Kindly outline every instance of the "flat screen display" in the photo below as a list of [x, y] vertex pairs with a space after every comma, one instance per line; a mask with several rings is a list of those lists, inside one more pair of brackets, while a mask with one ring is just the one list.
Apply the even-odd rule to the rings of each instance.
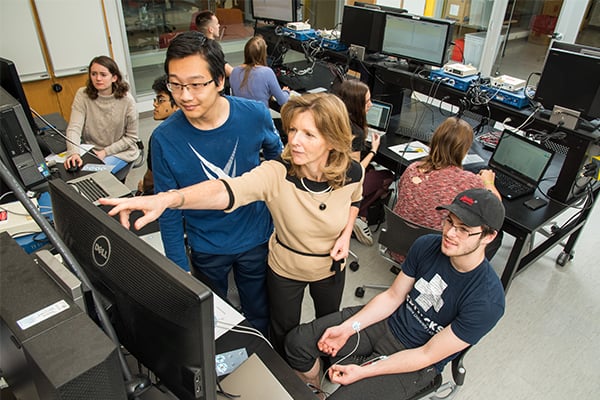
[[416, 16], [411, 14], [393, 14], [387, 13], [386, 18], [381, 52], [390, 55], [405, 59], [409, 61], [440, 67], [444, 65], [447, 59], [448, 48], [452, 35], [453, 21]]
[[541, 103], [546, 109], [551, 110], [556, 105], [580, 112], [582, 117], [591, 119], [600, 118], [600, 48], [596, 54], [589, 51], [576, 52], [576, 45], [571, 45], [568, 49], [558, 48], [550, 48], [547, 55], [545, 64], [536, 90], [535, 99]]
[[296, 22], [296, 0], [252, 0], [252, 14], [254, 19], [278, 22]]
[[353, 45], [363, 46], [367, 52], [380, 52], [383, 38], [383, 30], [385, 22], [385, 12], [369, 8], [349, 6], [345, 6], [343, 15], [340, 39], [340, 41], [348, 46]]

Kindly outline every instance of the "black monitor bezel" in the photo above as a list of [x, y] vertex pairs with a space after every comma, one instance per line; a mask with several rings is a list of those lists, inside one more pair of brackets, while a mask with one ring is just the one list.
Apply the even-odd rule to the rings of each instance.
[[[415, 63], [438, 67], [442, 67], [447, 62], [448, 56], [448, 50], [452, 42], [453, 28], [456, 21], [420, 16], [407, 13], [391, 13], [387, 12], [386, 15], [384, 31], [382, 41], [382, 46], [381, 53], [389, 56], [393, 56], [402, 59]], [[388, 27], [388, 22], [391, 18], [418, 21], [442, 26], [446, 27], [446, 36], [444, 40], [444, 47], [440, 58], [436, 60], [432, 60], [416, 57], [414, 55], [406, 54], [401, 54], [398, 52], [390, 51], [384, 47], [386, 34]]]
[[[206, 286], [173, 263], [82, 196], [66, 183], [60, 180], [54, 180], [49, 182], [55, 227], [60, 237], [71, 251], [97, 292], [108, 301], [110, 314], [120, 343], [141, 363], [151, 370], [169, 390], [182, 399], [195, 399], [216, 400], [215, 342], [213, 293]], [[106, 265], [100, 265], [93, 260], [101, 251], [95, 251], [96, 246], [111, 249]], [[203, 397], [195, 397], [198, 380], [204, 391]], [[105, 237], [112, 245], [103, 247], [101, 236]], [[178, 308], [181, 313], [167, 312]]]
[[[343, 12], [340, 36], [340, 42], [348, 46], [355, 45], [365, 47], [365, 51], [373, 53], [380, 52], [383, 40], [383, 31], [386, 13], [380, 10], [368, 7], [360, 7], [345, 5]], [[351, 26], [347, 25], [348, 20], [344, 26], [344, 20], [350, 16], [350, 13], [355, 13], [354, 18], [358, 15], [362, 16], [363, 20], [361, 27]], [[363, 31], [359, 31], [358, 29], [366, 26], [368, 34]], [[371, 24], [367, 27], [365, 24]]]
[[33, 116], [25, 93], [15, 64], [13, 61], [0, 57], [0, 85], [20, 103], [27, 119], [34, 134], [38, 134], [38, 127]]
[[[596, 49], [598, 56], [589, 52], [594, 47], [572, 44], [565, 44], [561, 43], [551, 46], [548, 50], [540, 78], [538, 82], [533, 101], [537, 101], [550, 111], [557, 105], [580, 113], [580, 118], [589, 119], [600, 118], [600, 74], [594, 71], [600, 71], [600, 49]], [[582, 88], [587, 88], [591, 90], [585, 98], [582, 94]], [[596, 78], [596, 85], [592, 85], [588, 77]], [[598, 68], [593, 68], [595, 63]], [[587, 67], [588, 73], [584, 73]]]

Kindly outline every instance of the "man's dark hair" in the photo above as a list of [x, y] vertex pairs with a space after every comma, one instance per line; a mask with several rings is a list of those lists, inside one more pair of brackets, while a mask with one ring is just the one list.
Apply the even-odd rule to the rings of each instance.
[[168, 79], [167, 75], [163, 75], [155, 79], [152, 86], [153, 91], [157, 94], [164, 93], [168, 95], [170, 100], [171, 106], [175, 106], [176, 104], [171, 92], [168, 90], [167, 83]]
[[169, 73], [169, 64], [172, 59], [181, 59], [193, 55], [199, 55], [207, 61], [210, 73], [215, 85], [219, 85], [225, 77], [225, 60], [224, 55], [220, 46], [215, 40], [207, 39], [205, 35], [196, 31], [187, 31], [176, 36], [171, 42], [167, 50], [164, 68], [168, 77]]
[[212, 11], [208, 10], [204, 10], [206, 11], [202, 11], [197, 14], [195, 19], [196, 29], [201, 32], [201, 33], [206, 34], [206, 30], [207, 26], [212, 20], [212, 19], [215, 15]]

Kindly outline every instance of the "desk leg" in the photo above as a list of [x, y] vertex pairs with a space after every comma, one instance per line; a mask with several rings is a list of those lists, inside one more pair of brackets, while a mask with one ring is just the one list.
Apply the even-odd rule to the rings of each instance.
[[526, 245], [528, 245], [531, 239], [531, 234], [526, 234], [524, 235], [515, 236], [515, 242], [513, 247], [507, 260], [504, 270], [502, 274], [501, 279], [505, 292], [507, 292], [512, 281], [516, 273], [524, 252]]

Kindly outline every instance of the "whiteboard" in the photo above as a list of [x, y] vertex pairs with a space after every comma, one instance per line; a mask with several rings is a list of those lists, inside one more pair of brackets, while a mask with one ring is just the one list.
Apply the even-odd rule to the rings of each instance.
[[110, 56], [109, 48], [101, 0], [35, 0], [35, 2], [53, 70], [55, 76], [60, 77], [85, 73], [92, 58], [101, 55]]
[[50, 78], [44, 59], [40, 42], [34, 20], [30, 2], [21, 0], [0, 0], [0, 56], [11, 61], [15, 64], [20, 77], [23, 82]]

